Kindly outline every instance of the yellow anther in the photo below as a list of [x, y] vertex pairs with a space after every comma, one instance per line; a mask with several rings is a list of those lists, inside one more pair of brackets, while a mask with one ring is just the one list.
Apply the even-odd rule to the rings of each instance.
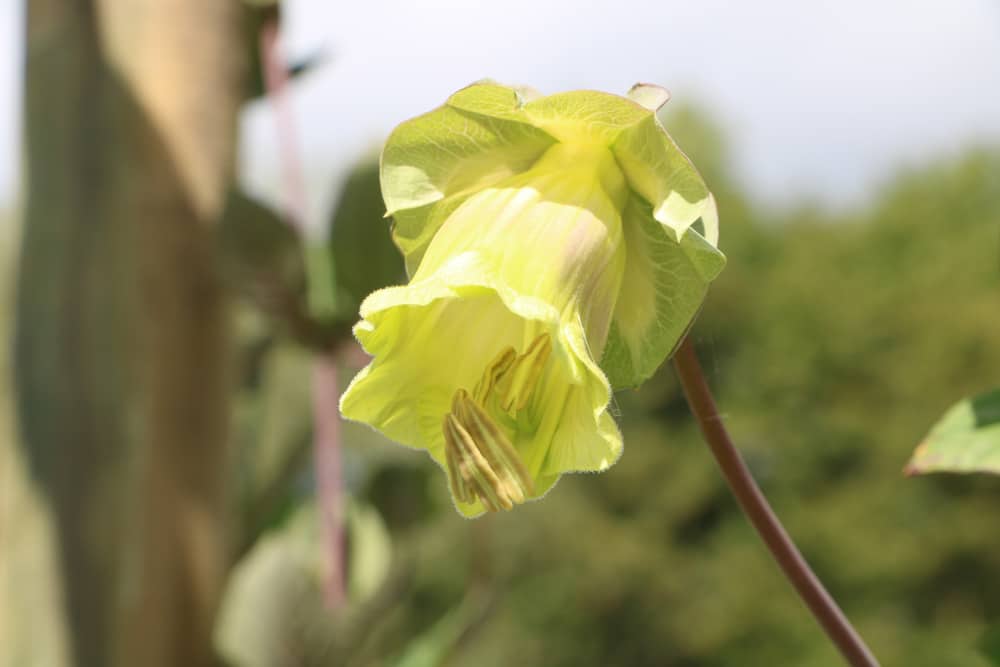
[[512, 413], [524, 409], [531, 397], [541, 377], [551, 352], [552, 346], [550, 334], [544, 333], [539, 336], [533, 341], [524, 354], [517, 358], [510, 369], [497, 381], [497, 390], [500, 397], [500, 405], [505, 412]]
[[450, 413], [445, 416], [442, 427], [445, 439], [445, 460], [454, 497], [463, 503], [471, 503], [478, 499], [488, 511], [508, 510], [534, 494], [533, 481], [520, 456], [507, 435], [488, 412], [489, 406], [498, 407], [512, 416], [525, 408], [541, 378], [552, 349], [551, 337], [546, 333], [536, 337], [520, 357], [512, 347], [505, 348], [488, 366], [471, 394], [460, 388], [454, 395]]
[[477, 497], [488, 511], [508, 510], [534, 493], [532, 480], [520, 457], [508, 438], [481, 406], [477, 404], [465, 390], [461, 389], [455, 393], [451, 412], [444, 418], [445, 456], [453, 495], [462, 502], [473, 502]]
[[456, 394], [453, 403], [453, 410], [476, 442], [480, 445], [481, 451], [494, 470], [502, 471], [499, 475], [501, 481], [507, 484], [510, 490], [509, 494], [515, 502], [523, 502], [525, 495], [533, 493], [533, 484], [530, 476], [519, 455], [508, 438], [488, 413], [463, 390], [459, 390]]
[[510, 368], [514, 363], [517, 357], [515, 350], [511, 347], [508, 347], [497, 356], [489, 366], [481, 379], [474, 389], [473, 394], [475, 401], [481, 405], [485, 405], [488, 397], [493, 388], [500, 379]]
[[448, 466], [449, 478], [455, 497], [464, 502], [472, 502], [478, 497], [488, 511], [497, 511], [504, 505], [497, 492], [500, 486], [500, 482], [470, 435], [462, 426], [454, 415], [450, 414], [445, 417], [444, 430], [446, 442], [446, 461]]

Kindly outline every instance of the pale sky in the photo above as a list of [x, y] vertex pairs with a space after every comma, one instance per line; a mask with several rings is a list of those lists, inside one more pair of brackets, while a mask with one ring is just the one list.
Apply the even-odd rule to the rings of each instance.
[[17, 174], [20, 162], [19, 124], [21, 92], [21, 71], [23, 60], [23, 31], [22, 8], [20, 0], [0, 0], [0, 209], [11, 203], [17, 184]]
[[[780, 205], [805, 196], [836, 204], [860, 203], [897, 165], [910, 165], [984, 141], [1000, 146], [1000, 4], [994, 0], [819, 0], [689, 1], [507, 0], [491, 3], [451, 0], [366, 0], [362, 1], [296, 0], [287, 3], [287, 48], [294, 54], [327, 53], [326, 65], [297, 85], [293, 100], [307, 167], [313, 223], [321, 217], [345, 168], [376, 146], [395, 123], [439, 105], [453, 91], [480, 78], [528, 84], [547, 93], [584, 87], [622, 93], [637, 81], [656, 82], [672, 90], [674, 102], [699, 104], [723, 125], [733, 150], [733, 172], [759, 200]], [[21, 60], [20, 0], [0, 0], [0, 47], [9, 51], [0, 63], [0, 201], [9, 200], [17, 182], [16, 117]], [[242, 131], [243, 180], [261, 196], [276, 197], [274, 126], [267, 107], [258, 103], [245, 113]]]

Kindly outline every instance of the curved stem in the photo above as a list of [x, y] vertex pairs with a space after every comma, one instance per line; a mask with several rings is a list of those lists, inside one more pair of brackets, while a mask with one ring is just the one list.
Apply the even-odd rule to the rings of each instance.
[[727, 433], [689, 337], [681, 345], [673, 360], [688, 403], [715, 458], [725, 479], [746, 515], [765, 543], [780, 567], [829, 637], [835, 644], [849, 664], [855, 667], [878, 667], [879, 663], [839, 607], [813, 572], [774, 513]]

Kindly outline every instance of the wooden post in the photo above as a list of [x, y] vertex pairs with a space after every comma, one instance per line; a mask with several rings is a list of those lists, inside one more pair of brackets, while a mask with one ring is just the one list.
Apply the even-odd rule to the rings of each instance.
[[225, 508], [229, 330], [225, 301], [214, 265], [213, 228], [232, 178], [238, 108], [243, 99], [245, 74], [241, 4], [232, 0], [28, 0], [25, 108], [27, 170], [25, 223], [17, 293], [15, 362], [21, 435], [30, 470], [51, 506], [62, 574], [70, 661], [82, 667], [212, 665], [211, 630], [225, 571]]

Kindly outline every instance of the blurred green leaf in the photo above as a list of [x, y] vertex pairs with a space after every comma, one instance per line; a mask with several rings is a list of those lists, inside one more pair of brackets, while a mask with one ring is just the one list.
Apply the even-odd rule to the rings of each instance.
[[297, 346], [272, 344], [257, 362], [255, 382], [237, 395], [235, 400], [234, 429], [238, 444], [234, 486], [238, 494], [237, 502], [241, 525], [235, 540], [236, 556], [245, 553], [263, 532], [285, 517], [297, 498], [301, 498], [304, 490], [294, 483], [305, 474], [310, 461], [312, 417], [311, 394], [311, 355]]
[[948, 410], [932, 429], [924, 442], [919, 445], [906, 469], [908, 474], [922, 474], [930, 472], [986, 472], [1000, 474], [1000, 389], [992, 391], [960, 402]]
[[305, 269], [299, 237], [277, 212], [251, 198], [237, 188], [229, 193], [218, 228], [218, 245], [224, 278], [239, 292], [258, 297], [261, 291], [273, 292], [277, 290], [300, 299], [305, 287]]
[[352, 503], [347, 516], [347, 529], [351, 539], [348, 548], [348, 567], [347, 588], [350, 600], [366, 599], [373, 596], [389, 574], [392, 557], [392, 548], [390, 535], [382, 518], [376, 510], [369, 506]]
[[218, 227], [217, 238], [222, 276], [233, 290], [247, 299], [281, 326], [282, 332], [307, 347], [328, 350], [333, 342], [347, 335], [347, 329], [334, 320], [329, 292], [330, 270], [322, 261], [316, 262], [316, 252], [308, 249], [295, 231], [277, 212], [234, 189], [230, 193]]
[[397, 660], [393, 663], [394, 667], [439, 667], [454, 650], [463, 636], [482, 619], [489, 606], [488, 601], [481, 596], [474, 593], [466, 597], [461, 604], [448, 612], [435, 623], [425, 632], [414, 639], [406, 646]]
[[233, 570], [220, 609], [216, 633], [216, 644], [222, 656], [232, 664], [241, 667], [265, 667], [284, 663], [297, 648], [294, 639], [311, 617], [321, 617], [319, 586], [320, 553], [318, 547], [315, 511], [311, 508], [300, 511], [286, 527], [263, 537]]
[[[389, 220], [385, 219], [385, 210], [379, 185], [379, 170], [377, 162], [373, 161], [357, 166], [349, 175], [342, 188], [339, 201], [332, 216], [327, 258], [333, 268], [333, 278], [336, 289], [336, 306], [338, 317], [353, 322], [357, 317], [359, 305], [369, 293], [386, 286], [403, 282], [405, 278], [402, 256], [391, 240]], [[311, 278], [321, 269], [310, 262]]]
[[215, 635], [215, 643], [221, 655], [235, 667], [270, 667], [287, 664], [306, 665], [345, 664], [378, 624], [374, 621], [398, 600], [398, 585], [390, 578], [391, 541], [375, 509], [352, 502], [347, 507], [346, 528], [351, 557], [347, 564], [348, 601], [342, 607], [332, 610], [324, 605], [321, 586], [324, 563], [317, 506], [312, 501], [302, 507], [279, 528], [263, 536], [234, 568], [221, 605]]
[[338, 317], [337, 280], [327, 245], [308, 243], [305, 249], [305, 257], [308, 276], [308, 310], [312, 317], [326, 321], [333, 321]]

